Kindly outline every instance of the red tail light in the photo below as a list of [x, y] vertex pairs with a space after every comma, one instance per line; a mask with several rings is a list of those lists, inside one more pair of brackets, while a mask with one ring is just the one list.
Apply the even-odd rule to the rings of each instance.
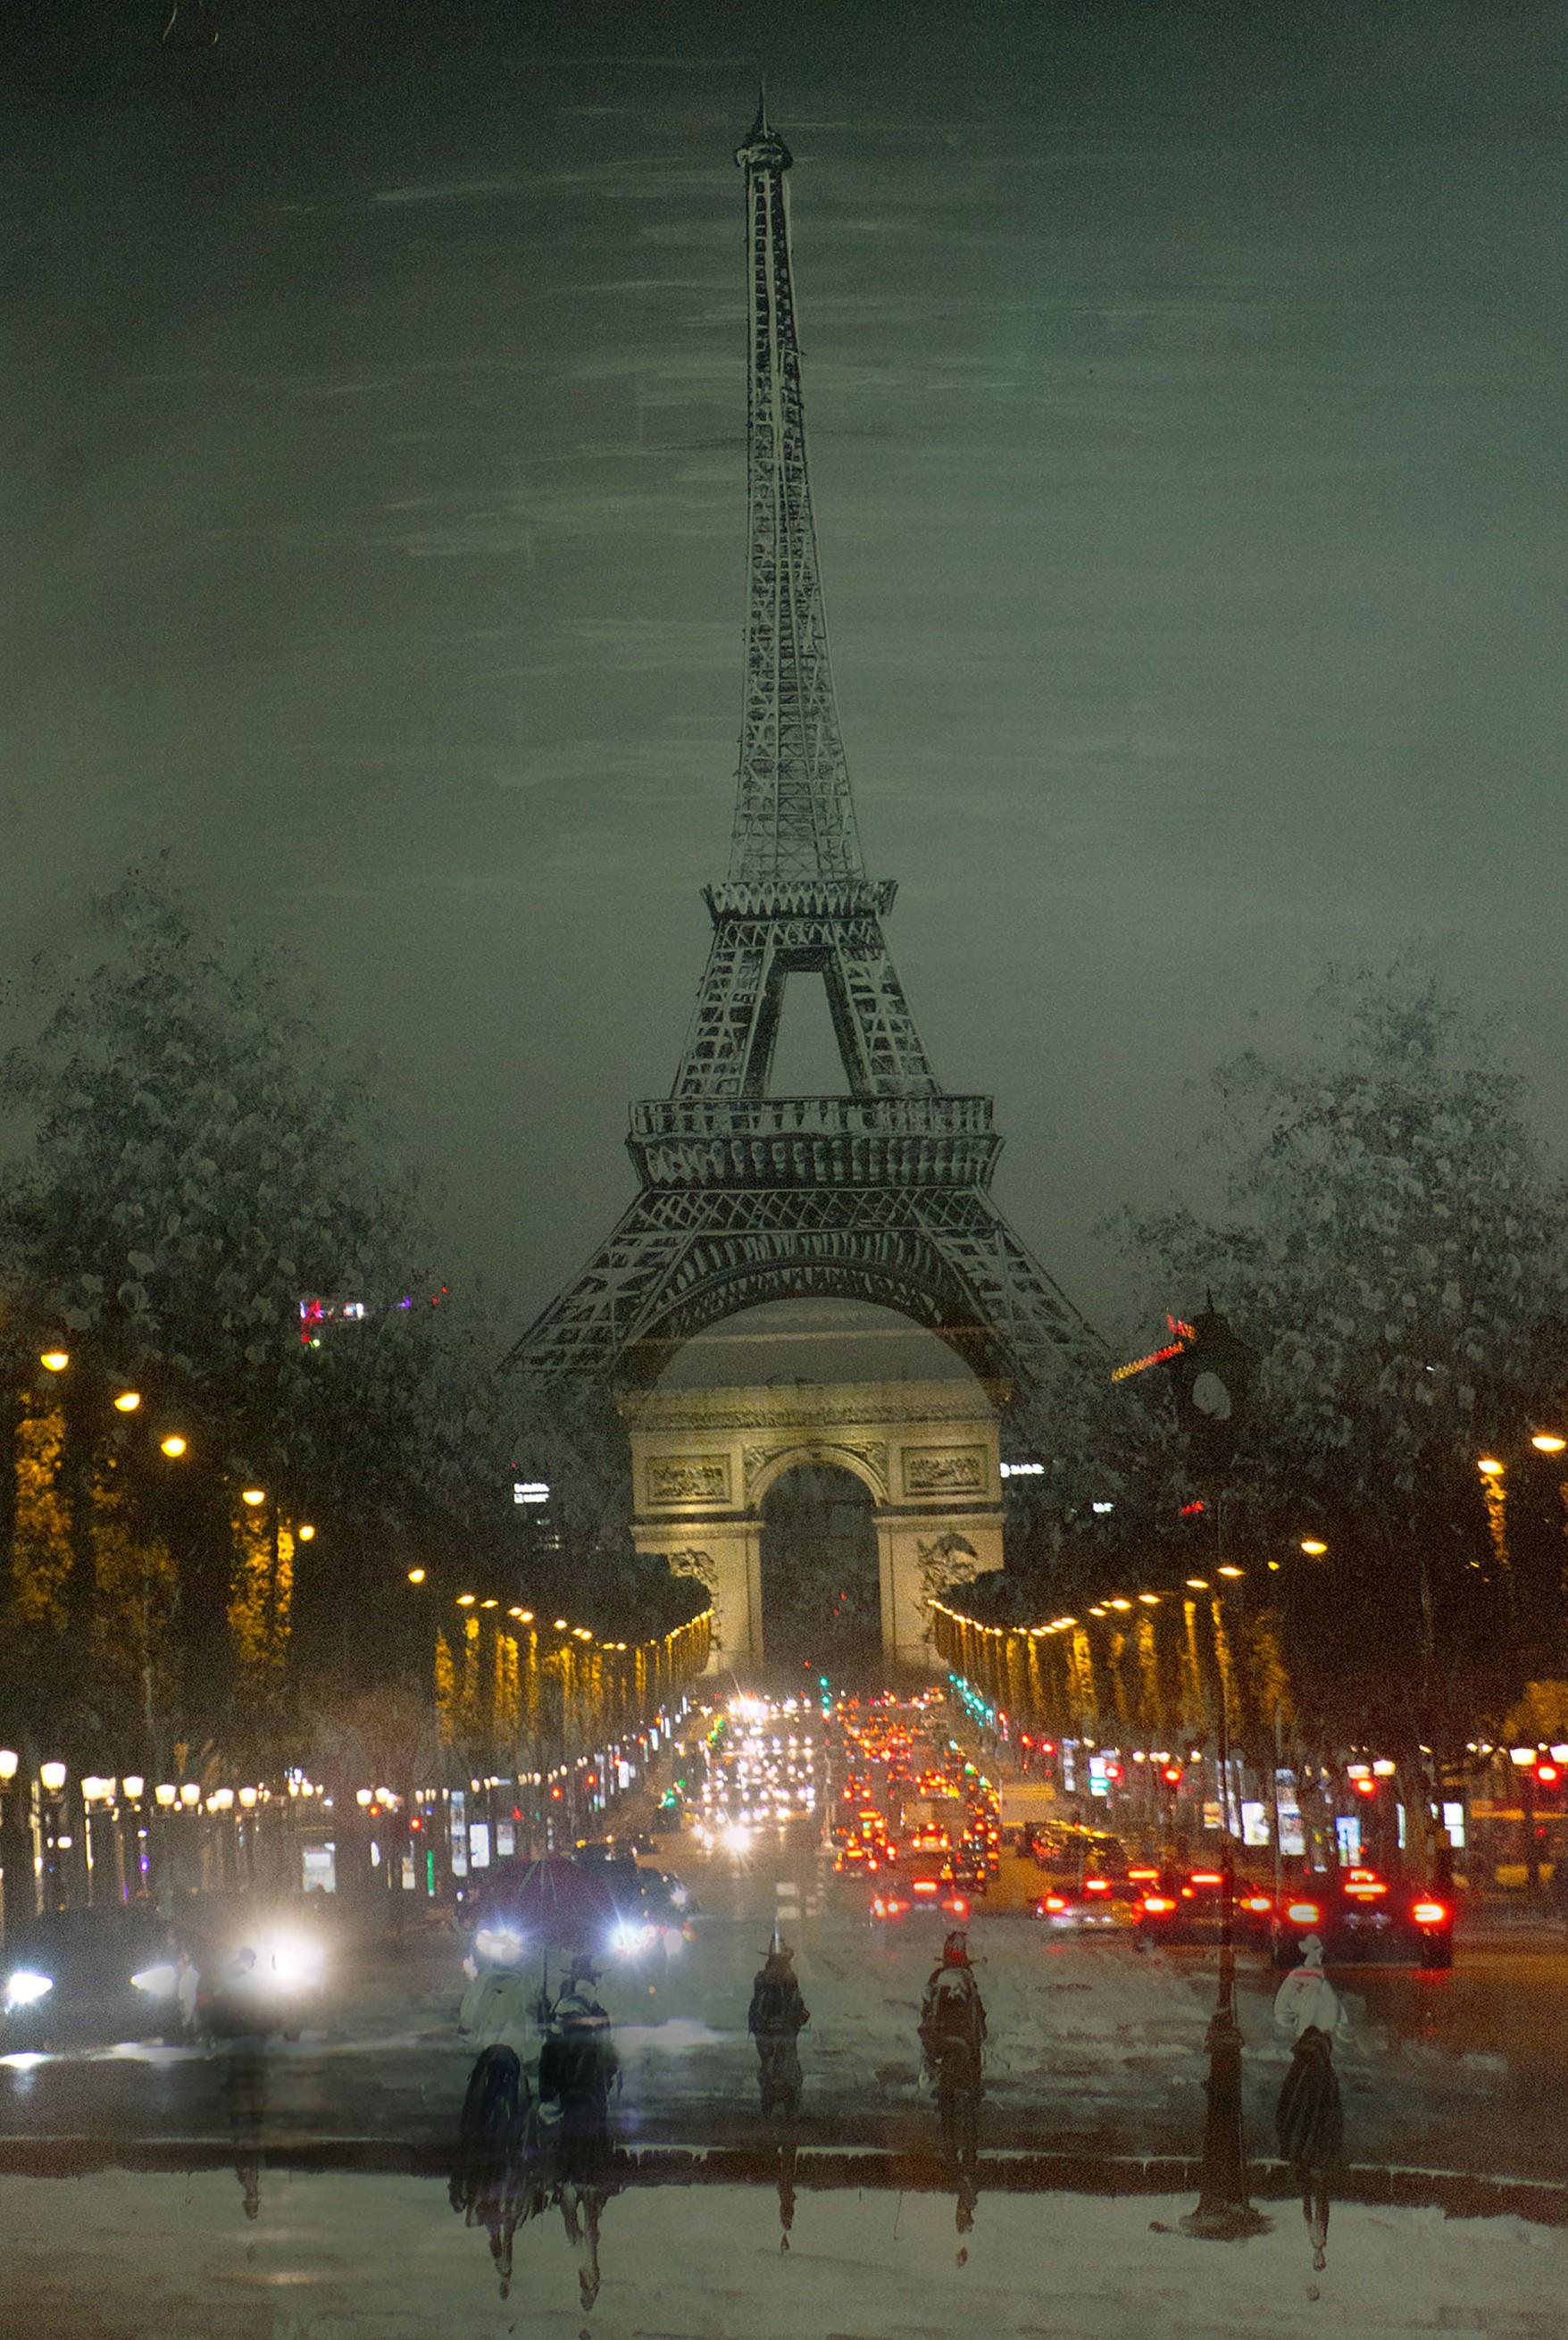
[[1388, 1889], [1387, 1885], [1379, 1879], [1358, 1883], [1348, 1883], [1346, 1888], [1346, 1894], [1360, 1900], [1370, 1900], [1386, 1894]]
[[1145, 1896], [1142, 1907], [1147, 1914], [1162, 1914], [1173, 1911], [1177, 1905], [1174, 1900], [1167, 1897], [1156, 1895]]
[[951, 1914], [963, 1916], [968, 1914], [969, 1906], [967, 1900], [960, 1897], [953, 1897], [948, 1906]]
[[1158, 1881], [1159, 1871], [1154, 1869], [1131, 1868], [1128, 1872], [1129, 1881], [1146, 1883]]
[[1044, 1898], [1043, 1906], [1048, 1910], [1063, 1910], [1067, 1906], [1065, 1899], [1059, 1895], [1050, 1895]]
[[1257, 1895], [1246, 1898], [1242, 1905], [1245, 1909], [1253, 1912], [1263, 1912], [1268, 1910], [1272, 1905], [1270, 1899], [1267, 1896]]
[[1086, 1891], [1096, 1893], [1106, 1893], [1111, 1889], [1109, 1881], [1100, 1878], [1091, 1878], [1086, 1880]]
[[1450, 1914], [1445, 1906], [1435, 1900], [1416, 1901], [1411, 1915], [1415, 1923], [1425, 1926], [1436, 1926], [1446, 1922]]
[[1202, 1872], [1195, 1871], [1189, 1873], [1190, 1882], [1195, 1885], [1219, 1885], [1224, 1880], [1220, 1872]]
[[935, 1881], [924, 1879], [917, 1879], [913, 1886], [913, 1891], [918, 1895], [935, 1895], [939, 1888]]
[[1320, 1921], [1320, 1910], [1317, 1904], [1305, 1901], [1298, 1901], [1288, 1904], [1286, 1914], [1290, 1921], [1301, 1926], [1315, 1926]]

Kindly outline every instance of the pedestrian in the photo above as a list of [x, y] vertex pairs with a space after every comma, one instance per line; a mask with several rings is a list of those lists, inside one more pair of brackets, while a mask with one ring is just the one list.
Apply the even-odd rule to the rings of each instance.
[[578, 1993], [569, 1993], [557, 2005], [554, 2022], [540, 2051], [538, 2086], [552, 2197], [560, 2206], [568, 2240], [580, 2252], [579, 2293], [584, 2312], [592, 2308], [601, 2285], [598, 2259], [601, 2208], [616, 2189], [613, 2154], [608, 2135], [608, 2099], [612, 2086], [619, 2086], [619, 2066], [606, 2011]]
[[1274, 2012], [1276, 2025], [1294, 2040], [1308, 2027], [1317, 2028], [1333, 2042], [1345, 2029], [1346, 2019], [1341, 2001], [1324, 1970], [1324, 1949], [1319, 1935], [1308, 1932], [1301, 1940], [1302, 1963], [1287, 1975], [1275, 1998]]
[[793, 1965], [794, 1950], [775, 1929], [764, 1963], [754, 1978], [746, 2026], [756, 2044], [761, 2108], [764, 2120], [776, 2109], [792, 2118], [799, 2112], [803, 2081], [798, 2048], [798, 2034], [811, 2020]]
[[496, 2046], [508, 2048], [520, 2059], [529, 2053], [537, 2038], [540, 2016], [537, 1997], [531, 1992], [518, 1966], [486, 1966], [480, 1968], [464, 1993], [458, 2017], [459, 2034], [465, 2045], [477, 2053]]
[[1285, 1978], [1275, 2001], [1275, 2023], [1293, 2038], [1292, 2056], [1276, 2110], [1276, 2127], [1280, 2153], [1300, 2190], [1316, 2272], [1325, 2267], [1331, 2180], [1342, 2159], [1344, 2127], [1340, 2091], [1332, 2055], [1334, 2039], [1344, 2028], [1344, 2011], [1324, 1971], [1320, 1938], [1311, 1934], [1303, 1940], [1303, 1964]]
[[511, 2048], [497, 2044], [484, 2047], [474, 2062], [460, 2117], [458, 2155], [448, 2189], [450, 2205], [470, 2225], [485, 2226], [503, 2300], [509, 2296], [515, 2228], [543, 2207], [543, 2188], [538, 2176], [529, 2088], [518, 2057]]

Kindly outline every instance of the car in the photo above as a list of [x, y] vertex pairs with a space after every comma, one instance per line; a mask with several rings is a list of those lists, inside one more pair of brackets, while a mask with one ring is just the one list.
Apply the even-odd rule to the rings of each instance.
[[[185, 2024], [176, 1988], [182, 1943], [168, 1923], [150, 1905], [113, 1906], [47, 1913], [8, 1930], [0, 1969], [0, 2038], [6, 2049], [45, 2048], [62, 2041], [106, 2041], [180, 2034]], [[137, 1980], [164, 1968], [169, 1971], [167, 1994]]]
[[1065, 1821], [1050, 1820], [1032, 1822], [1029, 1833], [1030, 1849], [1038, 1865], [1054, 1878], [1066, 1875], [1080, 1879], [1091, 1872], [1125, 1879], [1129, 1864], [1123, 1841], [1110, 1832]]
[[875, 1848], [857, 1839], [843, 1846], [836, 1856], [833, 1866], [835, 1875], [870, 1875], [877, 1873], [883, 1865]]
[[1125, 1880], [1091, 1873], [1077, 1880], [1065, 1876], [1053, 1883], [1030, 1905], [1031, 1914], [1057, 1930], [1120, 1931], [1134, 1929], [1139, 1920], [1137, 1890]]
[[[1129, 1870], [1129, 1882], [1143, 1887], [1138, 1910], [1138, 1948], [1147, 1948], [1158, 1943], [1217, 1943], [1222, 1932], [1223, 1869], [1216, 1864], [1184, 1868], [1162, 1868], [1150, 1879], [1146, 1871]], [[1231, 1910], [1232, 1938], [1237, 1944], [1262, 1947], [1270, 1942], [1276, 1897], [1257, 1880], [1237, 1873], [1233, 1878]]]
[[873, 1926], [880, 1927], [933, 1915], [962, 1923], [971, 1916], [971, 1899], [951, 1875], [941, 1875], [931, 1869], [923, 1869], [911, 1874], [891, 1877], [873, 1898], [869, 1913]]
[[228, 2036], [239, 2031], [281, 2031], [292, 2038], [318, 2008], [323, 1996], [326, 1953], [319, 1929], [288, 1902], [242, 1897], [191, 1897], [169, 1919], [146, 1901], [82, 1908], [44, 1915], [15, 1929], [0, 1964], [0, 2038], [6, 2048], [45, 2048], [54, 2044]]
[[1388, 1877], [1364, 1866], [1331, 1873], [1308, 1873], [1283, 1892], [1271, 1928], [1272, 1958], [1277, 1968], [1298, 1963], [1300, 1943], [1309, 1933], [1319, 1936], [1326, 1964], [1370, 1961], [1415, 1964], [1432, 1972], [1452, 1967], [1455, 1911], [1452, 1894], [1405, 1878]]

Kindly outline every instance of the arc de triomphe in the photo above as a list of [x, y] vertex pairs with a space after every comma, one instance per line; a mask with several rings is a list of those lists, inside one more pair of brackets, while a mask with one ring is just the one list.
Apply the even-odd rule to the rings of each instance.
[[965, 1571], [994, 1569], [1002, 1563], [1001, 1492], [997, 1418], [980, 1388], [949, 1381], [660, 1390], [622, 1400], [634, 1458], [635, 1542], [643, 1552], [701, 1554], [715, 1600], [715, 1667], [746, 1672], [763, 1664], [762, 1503], [769, 1489], [790, 1469], [801, 1463], [836, 1464], [860, 1480], [873, 1498], [883, 1650], [889, 1660], [934, 1671], [923, 1601], [933, 1582]]

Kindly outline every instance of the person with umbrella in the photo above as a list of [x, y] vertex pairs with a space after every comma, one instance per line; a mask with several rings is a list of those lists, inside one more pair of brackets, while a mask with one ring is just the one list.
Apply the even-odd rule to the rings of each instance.
[[1331, 2176], [1342, 2156], [1344, 2127], [1340, 2092], [1332, 2056], [1334, 2039], [1344, 2030], [1345, 2018], [1341, 2002], [1323, 1969], [1323, 1947], [1319, 1936], [1310, 1933], [1302, 1939], [1303, 1964], [1287, 1976], [1275, 1999], [1275, 2024], [1293, 2038], [1293, 2052], [1276, 2111], [1276, 2127], [1282, 2158], [1289, 2165], [1302, 2194], [1303, 2210], [1312, 2247], [1314, 2270], [1326, 2266]]

